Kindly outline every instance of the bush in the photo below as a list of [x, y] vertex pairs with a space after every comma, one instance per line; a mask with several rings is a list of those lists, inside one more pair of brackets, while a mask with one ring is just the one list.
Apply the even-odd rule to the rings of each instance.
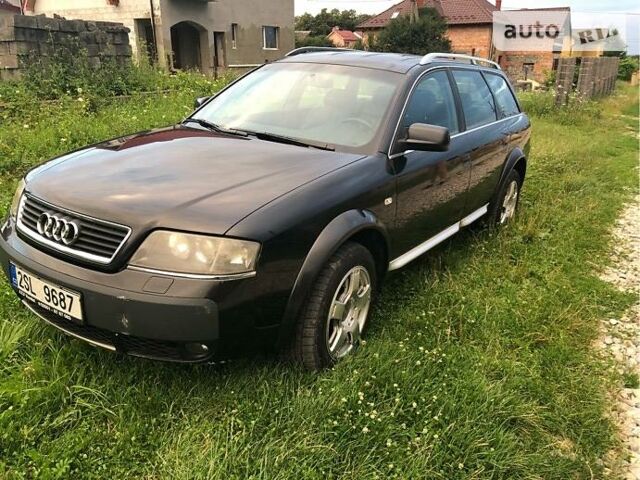
[[544, 79], [543, 84], [546, 88], [550, 89], [555, 87], [557, 75], [557, 73], [554, 69], [549, 71], [545, 71], [544, 74]]
[[308, 36], [303, 38], [297, 39], [295, 43], [296, 48], [307, 47], [334, 47], [333, 43], [325, 36]]
[[618, 79], [626, 81], [630, 81], [634, 73], [638, 71], [640, 62], [638, 57], [631, 57], [625, 56], [620, 59], [619, 67], [618, 72]]

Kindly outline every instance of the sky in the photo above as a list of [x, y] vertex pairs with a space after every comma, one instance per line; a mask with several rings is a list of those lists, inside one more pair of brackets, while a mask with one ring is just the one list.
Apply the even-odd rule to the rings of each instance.
[[[574, 27], [578, 27], [582, 25], [576, 25], [575, 21], [585, 21], [589, 17], [597, 21], [597, 15], [588, 15], [587, 12], [627, 13], [627, 27], [626, 36], [630, 54], [638, 54], [640, 50], [640, 2], [636, 0], [534, 0], [503, 0], [501, 9], [538, 8], [564, 6], [570, 6], [573, 13]], [[317, 13], [323, 8], [334, 9], [354, 9], [359, 12], [374, 14], [383, 11], [401, 0], [295, 0], [296, 16], [308, 12], [313, 14]], [[496, 0], [490, 0], [493, 4]]]
[[[626, 12], [640, 13], [640, 5], [637, 0], [538, 0], [534, 2], [530, 0], [503, 0], [503, 9], [547, 7], [558, 6], [570, 6], [572, 10], [581, 11]], [[323, 8], [353, 9], [363, 13], [379, 13], [400, 0], [295, 0], [296, 10], [297, 15], [307, 12], [312, 13], [317, 13]]]

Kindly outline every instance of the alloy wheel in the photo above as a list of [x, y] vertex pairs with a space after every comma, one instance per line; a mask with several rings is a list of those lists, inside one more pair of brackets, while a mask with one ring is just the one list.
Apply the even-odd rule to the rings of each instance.
[[512, 180], [507, 189], [502, 205], [500, 215], [500, 224], [504, 225], [510, 221], [515, 215], [518, 201], [519, 190], [519, 186], [517, 180]]
[[366, 268], [362, 266], [356, 266], [346, 273], [339, 285], [334, 295], [329, 311], [325, 335], [327, 348], [331, 357], [337, 360], [350, 353], [359, 343], [366, 321], [371, 301], [372, 288], [370, 276]]

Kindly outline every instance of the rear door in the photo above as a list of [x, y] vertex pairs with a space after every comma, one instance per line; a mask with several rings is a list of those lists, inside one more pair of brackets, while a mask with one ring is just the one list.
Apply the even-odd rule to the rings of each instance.
[[490, 201], [500, 178], [501, 170], [506, 158], [506, 151], [509, 139], [509, 130], [504, 130], [497, 124], [498, 118], [495, 99], [488, 85], [479, 69], [472, 69], [454, 68], [452, 72], [455, 86], [459, 96], [466, 128], [459, 136], [470, 147], [471, 172], [469, 188], [465, 205], [465, 216], [485, 208]]
[[458, 109], [447, 69], [441, 69], [426, 74], [418, 81], [411, 94], [399, 124], [397, 138], [406, 138], [408, 127], [415, 123], [423, 123], [447, 127], [453, 137], [449, 150], [445, 152], [410, 151], [393, 155], [394, 166], [397, 176], [397, 190], [396, 231], [394, 237], [394, 251], [401, 254], [406, 252], [448, 229], [463, 217], [465, 197], [469, 181], [469, 166], [465, 141], [456, 137], [461, 127]]

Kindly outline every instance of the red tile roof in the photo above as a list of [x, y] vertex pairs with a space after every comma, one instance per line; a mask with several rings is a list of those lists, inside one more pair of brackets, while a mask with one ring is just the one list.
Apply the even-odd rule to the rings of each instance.
[[361, 39], [362, 38], [352, 31], [346, 30], [337, 29], [333, 29], [331, 33], [336, 33], [341, 36], [344, 41], [356, 41]]
[[[427, 7], [434, 8], [443, 16], [449, 25], [474, 24], [487, 24], [493, 22], [493, 12], [497, 10], [495, 6], [486, 0], [417, 0], [417, 4], [419, 8]], [[393, 6], [376, 16], [358, 25], [358, 28], [368, 29], [375, 28], [382, 28], [386, 26], [392, 18], [402, 15], [410, 14], [412, 7], [412, 0], [404, 0]], [[397, 11], [399, 15], [394, 15]]]
[[0, 0], [0, 10], [9, 11], [18, 14], [22, 13], [20, 7], [11, 3], [7, 0]]

